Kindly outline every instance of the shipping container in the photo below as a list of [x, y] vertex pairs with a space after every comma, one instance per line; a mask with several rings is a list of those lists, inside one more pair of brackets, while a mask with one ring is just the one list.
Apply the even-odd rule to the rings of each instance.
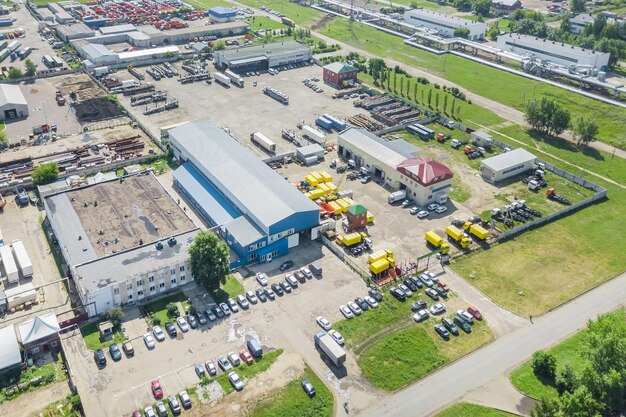
[[20, 60], [24, 60], [27, 57], [32, 53], [32, 48], [28, 47], [27, 47], [21, 51], [18, 55]]
[[373, 263], [381, 259], [386, 259], [389, 257], [393, 257], [393, 252], [389, 249], [384, 249], [386, 250], [381, 250], [373, 253], [368, 256], [368, 263], [372, 264]]
[[286, 105], [290, 104], [289, 103], [289, 97], [285, 94], [269, 86], [265, 86], [262, 90], [264, 94], [265, 94]]
[[322, 116], [321, 116], [317, 118], [316, 117], [315, 124], [323, 128], [328, 130], [332, 130], [333, 126], [333, 123], [329, 120]]
[[389, 269], [390, 268], [390, 264], [388, 260], [389, 259], [383, 258], [385, 259], [380, 259], [370, 264], [370, 270], [373, 274], [377, 275]]
[[231, 79], [224, 74], [219, 72], [215, 72], [214, 75], [215, 81], [225, 86], [229, 86], [231, 82]]
[[230, 77], [231, 82], [236, 85], [243, 88], [244, 86], [244, 82], [243, 78], [228, 69], [224, 71], [224, 75], [226, 75], [229, 79]]
[[421, 139], [426, 140], [434, 138], [435, 133], [432, 129], [428, 128], [427, 127], [420, 124], [415, 123], [415, 124], [410, 125], [407, 127], [407, 131], [420, 137]]
[[336, 215], [340, 215], [342, 211], [342, 207], [334, 201], [332, 201], [328, 204], [333, 208], [333, 214]]
[[322, 171], [319, 173], [322, 179], [325, 183], [328, 183], [332, 181], [332, 177], [327, 172], [323, 171]]
[[319, 332], [314, 337], [315, 345], [319, 347], [334, 364], [338, 367], [342, 366], [346, 359], [346, 353], [343, 348], [341, 348], [333, 338], [324, 332]]
[[13, 240], [11, 243], [11, 247], [13, 251], [14, 256], [18, 266], [24, 278], [30, 278], [33, 274], [33, 268], [32, 263], [30, 259], [23, 243], [21, 240]]
[[306, 125], [305, 124], [302, 128], [303, 136], [308, 139], [321, 145], [325, 145], [326, 139], [325, 135], [314, 128], [310, 126]]
[[325, 183], [328, 188], [329, 188], [332, 193], [336, 193], [338, 190], [337, 186], [333, 183], [331, 182], [329, 182]]
[[11, 52], [12, 52], [16, 50], [21, 46], [21, 42], [20, 42], [16, 40], [8, 44], [7, 49]]
[[315, 177], [311, 175], [307, 175], [305, 178], [305, 180], [309, 185], [313, 186], [317, 186], [319, 182], [319, 180], [315, 178]]
[[32, 283], [27, 283], [13, 288], [5, 289], [4, 291], [7, 302], [7, 309], [13, 309], [27, 303], [31, 303], [33, 304], [37, 302], [37, 293]]
[[2, 262], [4, 273], [7, 277], [9, 284], [13, 284], [19, 282], [19, 274], [17, 266], [10, 246], [2, 246], [0, 249], [0, 257]]
[[4, 40], [0, 42], [0, 50], [3, 50], [8, 46], [8, 42], [5, 40]]
[[10, 54], [11, 53], [10, 50], [6, 49], [0, 53], [0, 62], [4, 61]]
[[251, 140], [269, 152], [274, 153], [276, 152], [276, 144], [260, 132], [255, 132], [251, 134]]
[[332, 122], [333, 128], [334, 128], [340, 131], [344, 130], [346, 127], [346, 122], [343, 120], [339, 118], [329, 114], [324, 114], [323, 117]]
[[323, 193], [324, 196], [330, 193], [330, 189], [328, 188], [326, 184], [322, 183], [321, 183], [317, 186], [319, 190], [323, 191], [324, 195]]

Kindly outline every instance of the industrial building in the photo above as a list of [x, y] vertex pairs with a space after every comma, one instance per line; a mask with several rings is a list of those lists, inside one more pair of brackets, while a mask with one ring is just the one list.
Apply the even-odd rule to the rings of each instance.
[[0, 376], [7, 375], [12, 373], [22, 368], [23, 364], [19, 343], [16, 335], [14, 325], [7, 325], [6, 327], [0, 328]]
[[180, 55], [180, 49], [175, 45], [151, 48], [127, 52], [114, 52], [104, 45], [98, 44], [89, 44], [91, 43], [76, 47], [80, 55], [84, 58], [83, 63], [88, 70], [97, 67], [107, 66], [112, 69], [127, 67], [129, 65], [139, 66], [163, 62], [169, 60], [176, 60]]
[[231, 248], [231, 267], [260, 262], [264, 263], [288, 253], [289, 249], [299, 245], [300, 239], [309, 237], [309, 231], [319, 225], [320, 207], [314, 203], [215, 124], [207, 121], [188, 122], [169, 131], [169, 139], [175, 155], [183, 164], [174, 173], [174, 185], [207, 222], [218, 232]]
[[510, 177], [523, 173], [532, 169], [535, 166], [536, 156], [521, 148], [520, 148], [482, 160], [480, 166], [480, 171], [484, 180], [490, 183], [494, 184]]
[[325, 149], [317, 143], [296, 148], [296, 156], [301, 162], [307, 166], [309, 166], [317, 163], [324, 159]]
[[504, 51], [516, 54], [523, 57], [533, 57], [537, 59], [548, 61], [551, 63], [567, 67], [573, 65], [603, 69], [608, 67], [610, 53], [605, 53], [568, 44], [562, 43], [527, 35], [515, 34], [505, 34], [499, 36], [497, 40], [497, 48]]
[[349, 128], [339, 134], [338, 139], [338, 155], [344, 159], [354, 161], [355, 166], [366, 169], [374, 180], [390, 190], [407, 190], [407, 198], [412, 198], [418, 205], [425, 205], [435, 202], [446, 202], [453, 175], [449, 168], [442, 164], [429, 158], [417, 157], [418, 149], [404, 140], [385, 141], [372, 133], [360, 128]]
[[436, 31], [440, 36], [447, 37], [453, 37], [455, 30], [466, 27], [469, 31], [467, 38], [471, 40], [476, 40], [483, 39], [487, 30], [487, 25], [482, 22], [476, 22], [424, 9], [414, 9], [404, 12], [404, 22], [417, 28], [424, 28]]
[[185, 284], [193, 280], [188, 262], [188, 248], [199, 230], [180, 207], [165, 190], [151, 172], [143, 171], [137, 174], [127, 175], [116, 179], [48, 195], [43, 199], [50, 228], [57, 240], [68, 269], [67, 274], [73, 279], [82, 302], [90, 316], [97, 315], [114, 306], [137, 302]]
[[358, 69], [345, 63], [337, 62], [326, 64], [323, 68], [323, 81], [328, 84], [336, 88], [353, 87], [357, 80]]
[[45, 353], [50, 353], [54, 354], [60, 351], [61, 347], [59, 332], [60, 328], [55, 312], [49, 312], [17, 324], [15, 328], [22, 348], [25, 354], [26, 359], [37, 357]]
[[208, 13], [209, 17], [212, 22], [221, 23], [233, 21], [236, 19], [237, 13], [234, 9], [221, 6], [215, 6], [217, 7], [209, 8]]
[[494, 9], [498, 10], [513, 11], [518, 9], [522, 7], [522, 4], [520, 0], [494, 0], [492, 3], [491, 7]]
[[0, 121], [4, 121], [14, 119], [28, 117], [29, 112], [28, 108], [28, 104], [19, 86], [20, 85], [6, 84], [0, 84]]
[[57, 35], [63, 42], [69, 43], [71, 40], [87, 38], [95, 36], [96, 32], [83, 23], [75, 23], [68, 25], [56, 25], [55, 30]]
[[215, 52], [215, 66], [219, 69], [229, 69], [238, 73], [243, 73], [251, 71], [266, 71], [271, 68], [292, 64], [307, 63], [311, 62], [313, 54], [313, 48], [291, 39], [290, 41], [278, 42], [223, 50]]
[[[577, 34], [582, 33], [586, 26], [594, 23], [596, 16], [589, 13], [582, 13], [577, 15], [570, 18], [570, 31]], [[614, 17], [607, 16], [606, 19], [607, 24], [620, 25], [624, 25], [624, 20], [619, 20]]]

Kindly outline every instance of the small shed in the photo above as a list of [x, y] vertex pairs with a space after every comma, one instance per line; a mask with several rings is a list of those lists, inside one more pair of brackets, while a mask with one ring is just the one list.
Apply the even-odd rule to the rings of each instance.
[[346, 232], [349, 233], [359, 230], [364, 229], [367, 225], [367, 209], [363, 205], [359, 204], [353, 204], [347, 208], [346, 214], [347, 222], [347, 228]]
[[482, 177], [486, 181], [494, 184], [508, 178], [525, 172], [531, 170], [534, 166], [536, 160], [536, 156], [521, 148], [520, 148], [485, 159], [481, 161], [480, 170]]
[[[316, 163], [320, 160], [324, 158], [324, 148], [318, 144], [312, 144], [298, 148], [297, 147], [296, 155], [298, 160], [302, 161], [306, 165], [312, 165], [312, 163]], [[312, 162], [314, 158], [316, 161]]]
[[113, 335], [114, 326], [109, 320], [99, 323], [98, 327], [100, 335], [100, 340], [102, 341], [109, 340]]
[[50, 352], [57, 352], [60, 348], [60, 339], [59, 335], [60, 327], [55, 313], [50, 313], [44, 314], [18, 324], [17, 329], [18, 336], [24, 350], [29, 356], [34, 356]]

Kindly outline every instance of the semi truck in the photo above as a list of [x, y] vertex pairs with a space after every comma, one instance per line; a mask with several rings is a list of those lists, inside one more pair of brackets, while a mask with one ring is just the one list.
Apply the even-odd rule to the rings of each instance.
[[269, 152], [274, 153], [276, 152], [276, 144], [260, 132], [255, 132], [251, 134], [251, 140]]
[[243, 88], [244, 86], [244, 79], [238, 75], [228, 69], [224, 71], [224, 75], [226, 75], [231, 81], [231, 82], [239, 87]]
[[337, 344], [333, 338], [324, 332], [320, 332], [314, 335], [314, 340], [315, 344], [321, 351], [325, 353], [328, 358], [332, 361], [335, 366], [340, 367], [343, 365], [346, 359], [346, 353], [343, 348]]
[[371, 248], [371, 241], [368, 237], [366, 233], [362, 232], [355, 232], [342, 236], [339, 238], [340, 243], [347, 247], [349, 247], [362, 242], [366, 240]]
[[449, 238], [454, 241], [458, 243], [461, 247], [461, 248], [465, 248], [469, 247], [471, 243], [470, 239], [465, 236], [464, 232], [456, 227], [451, 225], [446, 228], [446, 232]]
[[321, 145], [324, 145], [326, 141], [326, 138], [324, 134], [320, 132], [316, 129], [310, 126], [306, 125], [305, 124], [302, 128], [303, 136], [308, 139], [312, 141]]
[[388, 198], [388, 202], [389, 204], [393, 204], [406, 198], [406, 190], [401, 190], [389, 194]]
[[11, 243], [11, 247], [16, 261], [19, 268], [24, 278], [30, 278], [33, 274], [33, 268], [32, 263], [30, 259], [23, 243], [21, 240], [13, 240]]
[[231, 79], [224, 74], [219, 72], [215, 72], [214, 75], [215, 81], [225, 86], [230, 86], [231, 82]]
[[10, 245], [0, 247], [0, 258], [2, 261], [3, 268], [8, 280], [9, 284], [19, 283], [19, 273]]
[[433, 231], [430, 231], [425, 234], [425, 238], [428, 243], [437, 249], [441, 249], [441, 254], [447, 254], [450, 249], [450, 245], [443, 238]]
[[265, 94], [278, 101], [286, 105], [290, 104], [289, 103], [289, 97], [285, 94], [280, 91], [273, 88], [269, 86], [265, 86], [262, 90], [264, 94]]
[[489, 233], [488, 231], [478, 224], [474, 224], [470, 222], [466, 222], [463, 226], [463, 229], [467, 231], [473, 235], [474, 236], [481, 240], [485, 240], [489, 237]]

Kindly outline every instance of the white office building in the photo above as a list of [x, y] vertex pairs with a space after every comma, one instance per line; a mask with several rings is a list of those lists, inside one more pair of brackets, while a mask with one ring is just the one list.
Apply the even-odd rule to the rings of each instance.
[[425, 28], [437, 31], [440, 36], [447, 37], [453, 37], [455, 30], [466, 27], [469, 31], [468, 39], [473, 40], [483, 39], [487, 30], [487, 25], [482, 22], [476, 22], [424, 9], [413, 9], [404, 13], [404, 22], [417, 28]]

